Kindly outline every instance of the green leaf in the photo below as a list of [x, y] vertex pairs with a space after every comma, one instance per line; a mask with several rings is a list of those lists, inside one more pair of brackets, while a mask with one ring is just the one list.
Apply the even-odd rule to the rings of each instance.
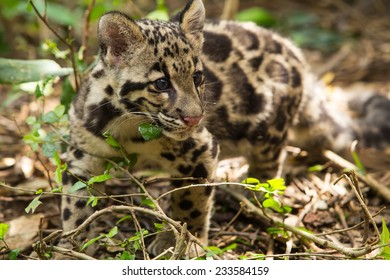
[[131, 220], [132, 219], [131, 215], [126, 215], [124, 216], [117, 221], [116, 224], [118, 224], [126, 220], [130, 219]]
[[14, 249], [10, 251], [9, 254], [9, 259], [12, 260], [16, 260], [17, 258], [17, 257], [21, 251], [21, 249]]
[[143, 198], [141, 202], [141, 205], [146, 205], [150, 207], [154, 210], [156, 210], [157, 207], [156, 206], [149, 198]]
[[73, 68], [63, 68], [54, 61], [46, 59], [36, 60], [21, 60], [0, 58], [0, 83], [16, 84], [28, 82], [33, 82], [42, 80], [47, 77], [52, 76], [65, 76], [69, 75], [73, 73]]
[[99, 199], [98, 198], [94, 196], [91, 196], [88, 198], [87, 205], [91, 204], [92, 207], [95, 207], [97, 204]]
[[138, 129], [141, 135], [144, 140], [148, 141], [160, 138], [162, 135], [162, 128], [159, 127], [151, 124], [145, 123], [144, 123], [139, 126], [139, 129]]
[[106, 142], [112, 147], [116, 148], [120, 148], [120, 144], [117, 141], [110, 133], [106, 131], [106, 132], [103, 133], [103, 135], [106, 139]]
[[206, 253], [206, 257], [211, 257], [217, 255], [219, 255], [223, 253], [223, 250], [218, 247], [214, 246], [208, 246], [207, 249], [210, 250]]
[[236, 16], [236, 20], [244, 22], [251, 21], [257, 24], [257, 25], [269, 27], [274, 26], [276, 25], [277, 21], [276, 17], [275, 17], [268, 11], [264, 9], [257, 7], [253, 7], [255, 8], [251, 8], [240, 11]]
[[67, 169], [67, 163], [62, 164], [58, 165], [54, 173], [56, 182], [58, 183], [56, 184], [62, 185], [62, 173], [66, 171]]
[[265, 183], [261, 183], [260, 185], [263, 191], [271, 194], [276, 193], [281, 193], [286, 189], [285, 182], [283, 178], [274, 178], [276, 179], [267, 180], [267, 182]]
[[49, 123], [51, 124], [55, 123], [59, 121], [59, 117], [57, 116], [55, 112], [51, 111], [49, 112], [45, 114], [44, 114], [42, 119], [45, 123]]
[[135, 255], [130, 253], [131, 252], [125, 251], [124, 251], [121, 253], [120, 260], [135, 260]]
[[154, 225], [157, 231], [162, 231], [164, 228], [165, 227], [163, 223], [154, 223]]
[[390, 240], [390, 236], [389, 231], [388, 229], [385, 221], [383, 217], [382, 219], [382, 233], [380, 235], [380, 245], [384, 245], [388, 244]]
[[25, 209], [25, 212], [28, 213], [31, 211], [33, 213], [34, 213], [37, 207], [41, 204], [43, 203], [40, 201], [39, 200], [41, 196], [42, 195], [37, 195], [39, 196], [35, 197]]
[[89, 179], [88, 181], [88, 185], [91, 185], [95, 183], [105, 182], [106, 181], [112, 179], [112, 176], [108, 174], [104, 174], [96, 176], [95, 176]]
[[73, 193], [79, 190], [88, 187], [86, 186], [88, 185], [83, 182], [79, 181], [74, 184], [72, 186], [69, 190], [69, 193]]
[[260, 181], [258, 179], [254, 178], [248, 178], [242, 181], [243, 184], [251, 185], [253, 186], [245, 186], [245, 188], [251, 191], [260, 191]]
[[324, 170], [324, 166], [319, 164], [317, 165], [315, 165], [308, 168], [308, 172], [319, 172], [323, 170]]
[[6, 234], [9, 228], [9, 225], [4, 223], [0, 223], [0, 240], [4, 240]]
[[59, 186], [51, 190], [51, 193], [62, 193], [63, 189], [63, 186]]
[[258, 179], [255, 178], [248, 178], [244, 180], [241, 182], [244, 184], [258, 185], [260, 182]]
[[41, 97], [42, 96], [43, 96], [42, 90], [41, 89], [39, 85], [40, 84], [37, 84], [35, 90], [35, 96], [37, 99]]
[[103, 234], [99, 236], [92, 239], [87, 242], [81, 247], [80, 251], [83, 251], [84, 250], [92, 244], [101, 239], [107, 236]]
[[262, 203], [263, 207], [266, 208], [270, 208], [276, 211], [277, 212], [282, 213], [283, 211], [283, 210], [280, 206], [279, 202], [278, 202], [272, 197], [265, 199]]
[[118, 232], [118, 228], [116, 225], [115, 228], [114, 226], [106, 236], [110, 238], [114, 237]]
[[386, 246], [381, 248], [381, 252], [379, 255], [383, 257], [387, 260], [390, 260], [390, 235], [389, 230], [387, 226], [384, 218], [382, 218], [382, 231], [380, 235], [380, 245], [384, 246]]
[[33, 125], [37, 122], [37, 118], [34, 116], [30, 116], [26, 119], [26, 123], [29, 125]]
[[238, 243], [233, 243], [227, 246], [222, 249], [224, 251], [222, 252], [227, 252], [227, 251], [236, 249], [238, 245], [236, 244]]
[[286, 213], [290, 213], [292, 210], [293, 209], [289, 206], [286, 205], [282, 207], [283, 212]]
[[356, 151], [352, 151], [351, 154], [355, 163], [355, 164], [358, 168], [359, 173], [364, 174], [366, 173], [365, 167], [364, 166], [360, 159], [359, 155], [358, 154]]
[[55, 155], [53, 154], [60, 149], [59, 145], [56, 143], [51, 142], [47, 142], [42, 145], [42, 152], [46, 158], [51, 158]]
[[273, 178], [275, 179], [267, 180], [267, 183], [271, 186], [273, 190], [280, 190], [282, 191], [286, 189], [285, 182], [283, 178]]
[[65, 112], [65, 106], [60, 104], [61, 105], [57, 105], [54, 110], [54, 113], [58, 116], [56, 117], [61, 118]]
[[130, 168], [134, 167], [137, 162], [138, 158], [137, 154], [133, 154], [135, 153], [131, 154], [125, 157], [127, 166]]
[[41, 140], [39, 133], [36, 131], [33, 132], [25, 135], [24, 134], [23, 140], [26, 144], [30, 145], [33, 151], [37, 151], [39, 144]]
[[53, 153], [53, 158], [54, 162], [58, 168], [59, 165], [60, 167], [62, 163], [58, 153], [58, 151], [55, 151], [54, 155]]
[[[129, 242], [133, 242], [138, 241], [141, 239], [141, 234], [140, 232], [136, 232], [136, 235], [131, 237], [127, 239]], [[148, 230], [144, 229], [142, 229], [142, 236], [144, 237], [149, 234]]]

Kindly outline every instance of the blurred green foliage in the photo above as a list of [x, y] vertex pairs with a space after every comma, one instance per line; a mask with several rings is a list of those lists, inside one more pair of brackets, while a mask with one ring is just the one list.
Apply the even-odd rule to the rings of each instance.
[[[37, 9], [42, 15], [46, 17], [48, 22], [57, 29], [65, 33], [66, 30], [70, 30], [76, 37], [80, 35], [83, 30], [85, 13], [91, 0], [67, 1], [67, 2], [56, 0], [16, 0], [0, 0], [0, 56], [11, 56], [20, 58], [24, 58], [30, 49], [31, 45], [35, 45], [38, 55], [42, 56], [39, 47], [39, 42], [42, 24], [31, 7], [30, 2], [34, 3]], [[103, 1], [105, 0], [96, 0], [90, 15], [90, 20], [91, 24], [95, 23], [104, 12], [115, 9], [119, 9], [125, 5], [127, 1], [123, 0]]]
[[259, 7], [254, 7], [252, 8], [246, 9], [241, 11], [236, 15], [235, 19], [239, 21], [245, 22], [246, 21], [251, 21], [257, 24], [258, 25], [266, 27], [272, 27], [276, 25], [277, 24], [277, 20], [276, 18], [271, 12]]
[[254, 7], [240, 11], [236, 16], [236, 20], [241, 21], [251, 21], [260, 26], [272, 28], [291, 38], [298, 46], [305, 48], [317, 49], [325, 53], [333, 52], [339, 48], [344, 41], [351, 36], [348, 34], [340, 34], [333, 30], [327, 29], [321, 26], [321, 21], [320, 17], [314, 14], [303, 11], [288, 11], [286, 16], [282, 19], [275, 16], [271, 11], [258, 7]]
[[[285, 11], [283, 18], [275, 16], [271, 11], [255, 5], [250, 8], [242, 10], [236, 14], [236, 20], [243, 21], [252, 21], [261, 26], [272, 28], [291, 38], [301, 47], [318, 49], [324, 52], [331, 52], [338, 48], [344, 40], [349, 38], [349, 34], [340, 34], [333, 30], [328, 29], [321, 26], [321, 19], [317, 15], [301, 11]], [[25, 58], [33, 45], [37, 48], [37, 55], [42, 57], [43, 53], [39, 48], [40, 31], [42, 25], [29, 4], [31, 0], [0, 0], [0, 56], [11, 56], [15, 58]], [[32, 0], [40, 13], [46, 15], [48, 22], [65, 33], [70, 27], [74, 36], [79, 40], [83, 31], [85, 12], [88, 8], [91, 0], [66, 1], [54, 0], [47, 0], [45, 9], [45, 0]], [[112, 9], [123, 10], [131, 5], [125, 0], [115, 0], [111, 1], [101, 0], [96, 0], [90, 15], [91, 25], [95, 24], [102, 14]], [[168, 11], [165, 0], [156, 0], [153, 8], [153, 1], [149, 1], [151, 5], [149, 15], [147, 10], [143, 11], [148, 18], [166, 20], [173, 11]], [[206, 2], [206, 9], [212, 3]], [[187, 1], [182, 0], [182, 6]]]
[[280, 30], [285, 34], [289, 35], [296, 44], [302, 47], [307, 48], [317, 49], [325, 53], [333, 52], [339, 48], [344, 41], [351, 36], [348, 34], [341, 34], [335, 31], [336, 30], [327, 29], [321, 26], [321, 18], [317, 15], [301, 11], [293, 11], [285, 18], [284, 22], [280, 24]]

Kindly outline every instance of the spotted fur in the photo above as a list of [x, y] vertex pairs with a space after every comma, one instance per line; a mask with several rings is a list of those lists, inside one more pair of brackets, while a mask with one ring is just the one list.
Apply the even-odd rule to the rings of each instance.
[[[119, 157], [120, 153], [106, 143], [103, 133], [107, 131], [118, 141], [127, 153], [138, 155], [137, 168], [157, 166], [166, 170], [174, 177], [195, 177], [200, 182], [212, 182], [218, 159], [243, 155], [250, 164], [249, 174], [257, 177], [272, 176], [278, 165], [279, 156], [289, 138], [300, 144], [330, 146], [341, 150], [357, 136], [349, 118], [332, 113], [321, 94], [317, 94], [312, 86], [312, 80], [301, 51], [288, 40], [272, 32], [249, 23], [240, 23], [225, 21], [205, 21], [205, 11], [201, 0], [193, 0], [170, 22], [143, 19], [136, 21], [119, 12], [109, 12], [100, 19], [98, 33], [100, 44], [100, 58], [98, 63], [87, 77], [70, 110], [71, 143], [68, 155], [69, 168], [72, 175], [64, 176], [64, 185], [68, 187], [81, 178], [87, 179], [104, 171], [105, 158]], [[213, 189], [201, 187], [172, 192], [171, 217], [188, 224], [188, 229], [206, 244]], [[62, 202], [63, 227], [65, 231], [73, 229], [88, 217], [94, 210], [85, 206], [86, 200], [65, 197]], [[150, 141], [143, 140], [138, 130], [138, 125], [147, 122], [163, 127], [163, 137]], [[151, 253], [158, 254], [173, 244], [174, 238], [167, 233], [159, 234], [149, 248]], [[173, 181], [173, 187], [183, 186], [183, 181]]]

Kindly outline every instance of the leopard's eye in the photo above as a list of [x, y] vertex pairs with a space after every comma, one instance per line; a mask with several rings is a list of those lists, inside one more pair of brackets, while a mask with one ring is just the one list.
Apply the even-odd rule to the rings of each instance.
[[194, 83], [197, 88], [202, 82], [203, 80], [203, 73], [200, 71], [198, 71], [194, 73], [193, 78]]
[[168, 90], [171, 86], [170, 81], [166, 78], [161, 78], [159, 79], [154, 82], [154, 86], [155, 86], [157, 90], [162, 91]]

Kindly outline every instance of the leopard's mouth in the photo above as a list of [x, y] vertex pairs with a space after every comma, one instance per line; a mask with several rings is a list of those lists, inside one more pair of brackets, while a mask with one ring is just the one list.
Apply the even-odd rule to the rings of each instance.
[[193, 132], [195, 128], [195, 127], [188, 126], [183, 123], [181, 119], [170, 117], [161, 113], [159, 114], [158, 115], [158, 119], [160, 127], [163, 129], [162, 132], [165, 136], [174, 140], [181, 141], [185, 140], [189, 137], [190, 137]]
[[177, 141], [183, 141], [189, 138], [193, 132], [194, 129], [189, 127], [188, 128], [176, 129], [173, 130], [169, 127], [164, 127], [162, 133], [167, 137]]

